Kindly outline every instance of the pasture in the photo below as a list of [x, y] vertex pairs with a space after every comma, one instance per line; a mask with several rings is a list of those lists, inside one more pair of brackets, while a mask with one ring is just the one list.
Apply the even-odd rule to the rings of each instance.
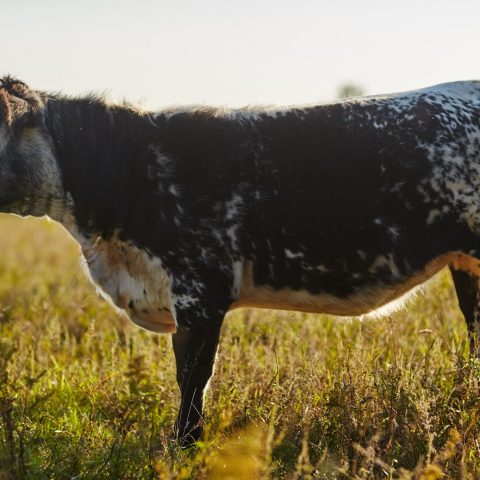
[[100, 299], [80, 268], [78, 247], [58, 225], [42, 220], [23, 220], [1, 216], [0, 227], [0, 479], [235, 479], [239, 478], [344, 479], [396, 478], [401, 479], [480, 478], [480, 435], [479, 361], [469, 359], [465, 324], [459, 310], [448, 272], [442, 272], [403, 311], [380, 319], [342, 320], [331, 316], [262, 310], [241, 310], [229, 315], [224, 326], [217, 367], [207, 398], [205, 437], [196, 450], [180, 451], [170, 440], [179, 399], [170, 337], [144, 332], [117, 314], [106, 302]]

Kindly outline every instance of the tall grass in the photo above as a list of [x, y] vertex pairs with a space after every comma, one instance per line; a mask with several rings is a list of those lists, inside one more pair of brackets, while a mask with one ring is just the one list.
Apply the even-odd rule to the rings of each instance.
[[0, 221], [0, 479], [147, 479], [228, 478], [347, 479], [393, 478], [403, 479], [480, 478], [479, 363], [469, 358], [464, 325], [447, 272], [441, 273], [405, 311], [379, 320], [341, 320], [330, 316], [243, 309], [226, 317], [217, 367], [207, 399], [205, 440], [193, 451], [180, 451], [169, 439], [179, 401], [170, 338], [144, 332], [117, 315], [100, 299], [79, 268], [78, 248], [59, 227], [46, 222], [2, 217]]

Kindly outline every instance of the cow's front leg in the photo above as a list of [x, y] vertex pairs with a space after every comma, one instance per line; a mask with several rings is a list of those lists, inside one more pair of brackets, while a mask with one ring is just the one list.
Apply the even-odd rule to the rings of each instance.
[[181, 394], [180, 408], [175, 426], [175, 435], [181, 446], [189, 446], [199, 439], [203, 430], [203, 399], [208, 382], [212, 375], [219, 338], [221, 325], [221, 318], [202, 325], [189, 328], [179, 325], [177, 332], [173, 336], [173, 346], [176, 360], [177, 374], [177, 380]]

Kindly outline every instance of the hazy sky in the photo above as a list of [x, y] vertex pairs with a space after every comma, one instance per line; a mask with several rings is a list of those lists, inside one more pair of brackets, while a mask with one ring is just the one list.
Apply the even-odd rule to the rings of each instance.
[[0, 59], [0, 74], [12, 73], [35, 88], [80, 93], [95, 90], [108, 91], [115, 98], [128, 98], [154, 108], [173, 103], [209, 103], [231, 105], [304, 103], [334, 98], [341, 83], [354, 82], [363, 86], [368, 93], [399, 91], [457, 79], [480, 78], [480, 0], [378, 0], [296, 1], [144, 0], [85, 0], [78, 2], [47, 0], [0, 1], [2, 44]]

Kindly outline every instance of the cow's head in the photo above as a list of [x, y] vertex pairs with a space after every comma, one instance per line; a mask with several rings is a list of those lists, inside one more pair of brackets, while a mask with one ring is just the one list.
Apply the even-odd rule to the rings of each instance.
[[16, 213], [42, 215], [48, 212], [43, 210], [41, 205], [62, 195], [62, 185], [60, 171], [55, 156], [53, 143], [45, 123], [46, 113], [45, 103], [46, 96], [29, 88], [26, 84], [11, 77], [4, 77], [0, 82], [0, 211], [8, 211]]

